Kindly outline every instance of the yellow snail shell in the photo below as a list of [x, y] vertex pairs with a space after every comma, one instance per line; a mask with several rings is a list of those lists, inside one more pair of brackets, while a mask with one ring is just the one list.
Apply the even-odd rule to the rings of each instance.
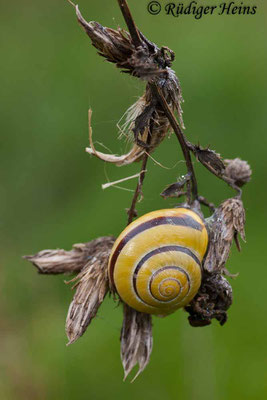
[[167, 315], [179, 308], [186, 306], [197, 293], [201, 283], [201, 264], [208, 245], [208, 233], [203, 219], [192, 210], [184, 208], [174, 208], [155, 211], [148, 213], [131, 223], [119, 236], [115, 242], [110, 255], [108, 270], [112, 288], [126, 304], [138, 311], [151, 314]]

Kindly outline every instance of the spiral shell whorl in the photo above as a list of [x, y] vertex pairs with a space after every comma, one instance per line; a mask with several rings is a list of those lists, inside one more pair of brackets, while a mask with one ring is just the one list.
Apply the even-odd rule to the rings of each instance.
[[136, 220], [123, 231], [114, 244], [109, 262], [109, 277], [112, 285], [123, 301], [138, 311], [154, 314], [166, 315], [189, 303], [198, 291], [201, 281], [201, 262], [207, 249], [208, 235], [204, 222], [194, 211], [182, 208], [176, 208], [151, 212]]

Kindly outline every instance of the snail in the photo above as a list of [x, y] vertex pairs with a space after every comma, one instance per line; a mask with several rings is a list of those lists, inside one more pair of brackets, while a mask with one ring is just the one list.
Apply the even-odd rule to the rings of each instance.
[[201, 283], [201, 265], [208, 246], [208, 233], [204, 221], [196, 212], [186, 208], [174, 208], [154, 211], [144, 215], [133, 222], [121, 233], [115, 242], [110, 255], [108, 267], [109, 279], [112, 290], [117, 293], [122, 301], [134, 309], [140, 312], [165, 316], [186, 305], [192, 300], [197, 293]]

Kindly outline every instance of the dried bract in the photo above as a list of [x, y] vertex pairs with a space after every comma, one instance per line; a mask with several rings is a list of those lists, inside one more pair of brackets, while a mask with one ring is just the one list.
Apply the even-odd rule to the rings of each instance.
[[176, 182], [168, 186], [164, 190], [160, 195], [165, 198], [170, 198], [174, 197], [178, 198], [184, 195], [185, 193], [183, 190], [183, 189], [185, 185], [190, 179], [189, 173], [179, 179], [178, 182]]
[[88, 260], [93, 258], [98, 255], [98, 253], [101, 249], [105, 250], [111, 248], [112, 245], [115, 239], [112, 237], [100, 237], [87, 243], [77, 244], [73, 245], [73, 249], [70, 251], [66, 251], [62, 249], [52, 250], [43, 250], [34, 255], [24, 256], [23, 258], [31, 262], [35, 266], [36, 266], [40, 274], [59, 274], [79, 272], [87, 264]]
[[218, 208], [209, 222], [210, 241], [209, 250], [204, 265], [204, 269], [209, 272], [222, 272], [228, 259], [233, 240], [234, 238], [239, 249], [238, 233], [245, 242], [245, 212], [242, 201], [237, 198], [231, 198], [223, 202], [219, 208]]
[[151, 352], [153, 343], [152, 332], [152, 319], [150, 314], [141, 313], [124, 304], [124, 315], [123, 324], [121, 332], [121, 357], [125, 374], [124, 377], [125, 380], [136, 364], [139, 364], [139, 369], [133, 380], [135, 380], [139, 374], [143, 371], [149, 362]]
[[75, 342], [85, 331], [87, 327], [95, 316], [109, 289], [108, 274], [107, 272], [108, 260], [114, 240], [110, 239], [109, 244], [105, 243], [103, 247], [99, 246], [95, 256], [90, 256], [87, 263], [81, 272], [70, 282], [76, 282], [75, 286], [76, 292], [69, 308], [66, 323], [66, 331], [69, 342], [68, 344]]
[[205, 166], [210, 170], [212, 170], [217, 174], [221, 175], [224, 172], [225, 166], [221, 158], [221, 156], [214, 151], [209, 149], [204, 149], [199, 146], [194, 146], [192, 150], [193, 150], [195, 154], [197, 159]]
[[231, 160], [229, 159], [224, 160], [225, 165], [226, 163], [226, 168], [224, 174], [235, 182], [236, 185], [240, 187], [249, 182], [251, 178], [252, 172], [250, 166], [247, 162], [240, 159], [241, 158], [236, 158]]

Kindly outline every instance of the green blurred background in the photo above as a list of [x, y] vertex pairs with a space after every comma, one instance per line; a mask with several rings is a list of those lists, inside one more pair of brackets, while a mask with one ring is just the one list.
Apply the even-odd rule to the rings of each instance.
[[[232, 283], [234, 290], [234, 303], [229, 313], [229, 321], [223, 328], [215, 322], [209, 327], [195, 329], [190, 327], [185, 313], [180, 311], [165, 319], [154, 318], [154, 348], [149, 366], [134, 384], [122, 382], [123, 373], [119, 353], [119, 337], [123, 311], [107, 298], [86, 334], [75, 344], [67, 348], [64, 327], [66, 315], [73, 293], [64, 283], [65, 276], [42, 276], [20, 256], [48, 248], [71, 248], [73, 243], [85, 242], [102, 235], [119, 234], [126, 224], [125, 208], [130, 204], [132, 193], [114, 188], [103, 191], [100, 184], [134, 174], [140, 169], [137, 164], [121, 168], [105, 164], [85, 153], [84, 149], [88, 144], [87, 109], [93, 107], [94, 140], [104, 143], [114, 153], [125, 151], [125, 143], [118, 141], [116, 124], [125, 111], [143, 92], [144, 84], [121, 73], [98, 56], [76, 21], [73, 8], [65, 1], [15, 1], [2, 3], [0, 19], [1, 40], [1, 121], [2, 125], [0, 167], [1, 173], [0, 194], [1, 254], [0, 306], [0, 400], [27, 399], [148, 399], [263, 399], [267, 397], [266, 306], [266, 194], [266, 124], [267, 90], [266, 71], [267, 63], [266, 26], [267, 6], [258, 0], [258, 13], [254, 16], [207, 16], [197, 21], [191, 16], [172, 18], [165, 15], [152, 16], [146, 11], [147, 0], [129, 1], [138, 25], [145, 34], [159, 45], [166, 45], [176, 52], [175, 69], [181, 81], [185, 102], [183, 108], [187, 134], [192, 142], [210, 145], [226, 158], [242, 157], [252, 165], [254, 179], [244, 189], [243, 199], [247, 213], [247, 240], [240, 255], [234, 248], [228, 266], [231, 272], [241, 274]], [[154, 158], [171, 169], [164, 169], [150, 161], [144, 188], [145, 199], [138, 206], [139, 215], [154, 209], [175, 206], [175, 200], [162, 200], [159, 194], [166, 185], [175, 181], [185, 170], [176, 141], [174, 135], [154, 153]], [[104, 25], [114, 27], [124, 24], [115, 0], [80, 1], [79, 6], [86, 19], [99, 21]], [[234, 193], [197, 163], [196, 167], [201, 194], [217, 204]], [[137, 182], [131, 181], [122, 186], [132, 190]]]

